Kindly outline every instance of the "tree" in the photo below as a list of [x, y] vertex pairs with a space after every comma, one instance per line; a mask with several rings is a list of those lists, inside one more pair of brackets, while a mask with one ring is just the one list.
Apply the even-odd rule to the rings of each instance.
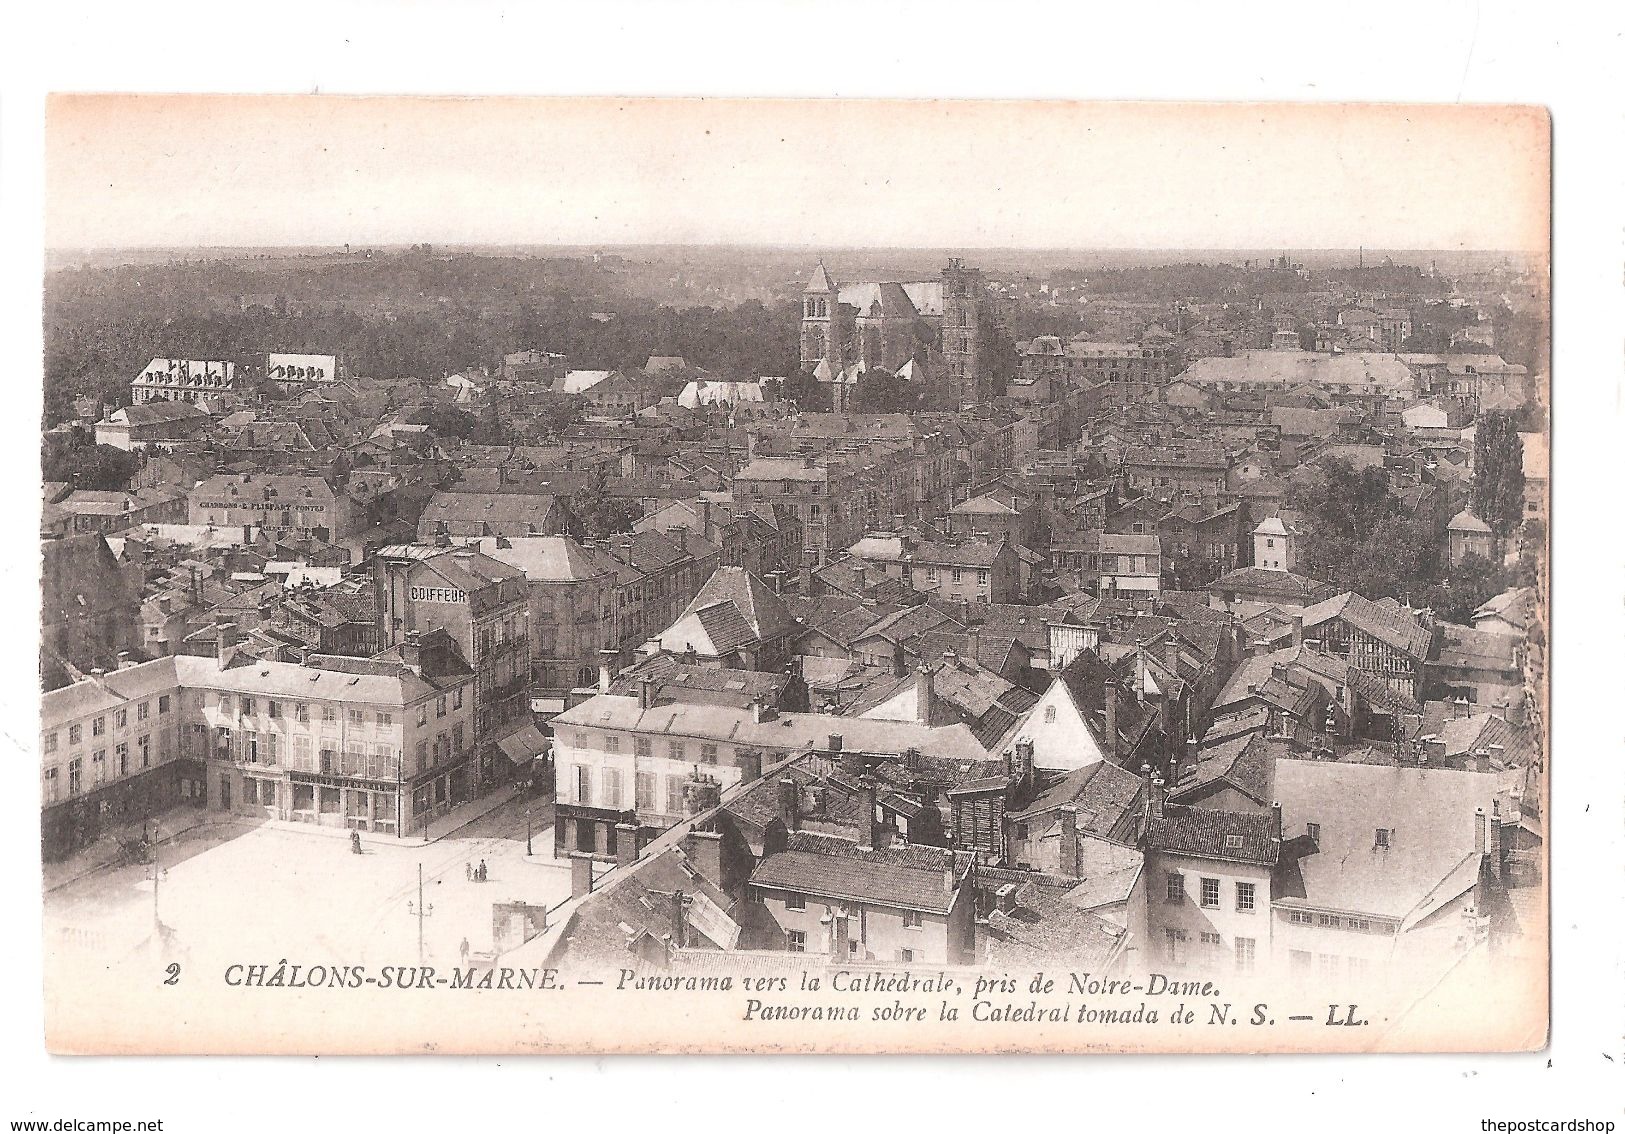
[[1474, 475], [1470, 498], [1473, 512], [1501, 538], [1508, 536], [1521, 521], [1524, 511], [1523, 444], [1511, 416], [1494, 411], [1478, 418], [1474, 452]]
[[450, 405], [436, 402], [413, 413], [411, 424], [425, 425], [439, 438], [467, 438], [474, 432], [477, 422], [473, 415]]
[[858, 386], [857, 408], [862, 413], [910, 413], [919, 408], [920, 399], [918, 387], [906, 380], [901, 379], [891, 372], [876, 368], [865, 372]]
[[1321, 462], [1293, 484], [1287, 504], [1310, 515], [1316, 537], [1327, 540], [1363, 541], [1385, 515], [1396, 506], [1387, 493], [1387, 473], [1383, 468], [1369, 467], [1357, 471], [1345, 460], [1333, 458]]
[[588, 482], [571, 494], [568, 500], [569, 511], [574, 516], [576, 533], [586, 538], [599, 539], [615, 534], [630, 532], [640, 513], [630, 502], [607, 495], [606, 479], [602, 471], [598, 469]]
[[43, 480], [68, 482], [74, 489], [113, 491], [124, 490], [142, 462], [140, 455], [111, 446], [96, 444], [73, 446], [47, 455], [42, 463]]
[[1450, 569], [1441, 582], [1422, 597], [1441, 619], [1460, 624], [1470, 623], [1473, 614], [1485, 601], [1504, 590], [1511, 584], [1506, 569], [1477, 556], [1469, 556]]

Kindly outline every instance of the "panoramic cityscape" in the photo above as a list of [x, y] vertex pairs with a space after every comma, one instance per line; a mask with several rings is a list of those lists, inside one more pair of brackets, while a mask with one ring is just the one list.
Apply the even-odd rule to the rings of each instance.
[[[1549, 437], [1548, 263], [1542, 253], [1365, 247], [1156, 250], [738, 244], [450, 244], [420, 243], [54, 249], [45, 282], [40, 777], [48, 987], [131, 956], [256, 979], [242, 959], [319, 958], [323, 982], [405, 961], [474, 989], [550, 972], [586, 985], [715, 979], [728, 973], [1021, 974], [1050, 967], [1153, 988], [1235, 982], [1384, 1007], [1395, 1026], [1425, 996], [1545, 979]], [[1022, 1019], [1026, 995], [976, 982], [979, 1019]]]

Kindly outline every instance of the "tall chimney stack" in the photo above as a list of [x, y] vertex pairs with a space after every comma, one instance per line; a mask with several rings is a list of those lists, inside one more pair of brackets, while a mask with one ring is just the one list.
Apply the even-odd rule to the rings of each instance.
[[1077, 809], [1069, 804], [1060, 809], [1060, 841], [1058, 873], [1067, 877], [1078, 877], [1078, 848]]
[[1107, 760], [1114, 762], [1118, 761], [1120, 747], [1118, 723], [1117, 689], [1113, 682], [1108, 681], [1104, 688], [1105, 699], [1104, 712], [1105, 720], [1104, 755]]
[[877, 846], [877, 837], [879, 833], [879, 821], [876, 816], [877, 804], [877, 793], [873, 782], [865, 778], [860, 791], [859, 804], [860, 814], [858, 818], [858, 845], [860, 849], [872, 849]]
[[799, 829], [799, 786], [793, 778], [785, 777], [779, 780], [777, 786], [777, 796], [779, 816], [787, 831], [795, 831]]
[[239, 638], [236, 622], [227, 621], [218, 623], [216, 627], [217, 647], [217, 661], [221, 669], [225, 667]]

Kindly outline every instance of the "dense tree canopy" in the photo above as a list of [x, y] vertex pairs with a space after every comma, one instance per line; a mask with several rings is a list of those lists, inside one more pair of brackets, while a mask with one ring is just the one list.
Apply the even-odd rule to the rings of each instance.
[[42, 480], [67, 482], [75, 489], [113, 491], [125, 489], [142, 462], [138, 454], [107, 445], [82, 444], [47, 452], [42, 463]]
[[585, 538], [603, 538], [610, 535], [629, 532], [641, 513], [632, 502], [607, 495], [605, 491], [605, 477], [600, 469], [592, 480], [572, 493], [568, 499], [567, 506], [575, 521], [575, 534]]
[[1523, 447], [1513, 419], [1508, 414], [1491, 412], [1478, 417], [1474, 450], [1474, 474], [1471, 492], [1472, 511], [1503, 538], [1510, 534], [1522, 520], [1524, 509]]

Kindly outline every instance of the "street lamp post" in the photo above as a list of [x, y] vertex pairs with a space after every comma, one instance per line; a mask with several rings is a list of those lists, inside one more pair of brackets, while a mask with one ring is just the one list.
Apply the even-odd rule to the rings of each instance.
[[408, 900], [408, 913], [417, 917], [418, 925], [418, 945], [420, 965], [425, 964], [424, 928], [423, 923], [425, 918], [432, 915], [433, 905], [424, 901], [423, 865], [419, 861], [418, 868], [418, 897], [415, 904]]

